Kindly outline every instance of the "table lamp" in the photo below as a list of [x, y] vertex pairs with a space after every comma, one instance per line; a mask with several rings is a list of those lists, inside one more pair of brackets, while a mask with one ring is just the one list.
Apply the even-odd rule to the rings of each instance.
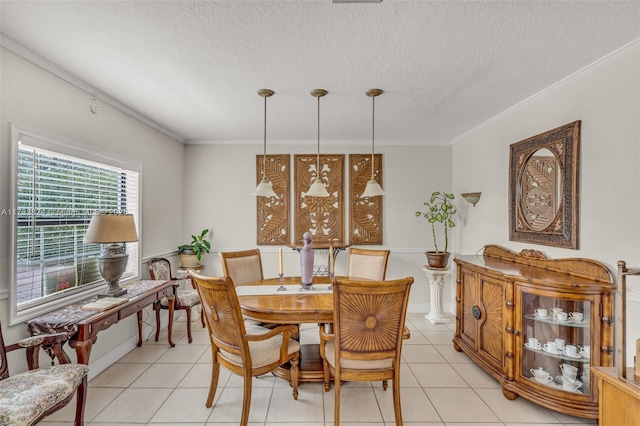
[[138, 240], [133, 214], [96, 214], [92, 218], [86, 233], [84, 243], [97, 243], [102, 244], [101, 249], [101, 253], [98, 259], [98, 264], [101, 276], [110, 284], [105, 292], [98, 295], [98, 297], [117, 297], [127, 293], [127, 289], [122, 289], [119, 285], [119, 280], [125, 271], [128, 259], [128, 255], [125, 251], [125, 245], [122, 243], [139, 241]]

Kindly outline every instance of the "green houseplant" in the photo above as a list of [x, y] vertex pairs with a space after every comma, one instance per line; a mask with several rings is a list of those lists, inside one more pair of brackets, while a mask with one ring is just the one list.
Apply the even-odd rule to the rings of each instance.
[[200, 234], [192, 235], [192, 239], [191, 243], [178, 246], [178, 253], [182, 268], [196, 267], [200, 266], [200, 263], [203, 253], [209, 253], [211, 248], [211, 243], [206, 238], [209, 231], [208, 229], [204, 229]]
[[[429, 266], [442, 268], [447, 266], [449, 256], [448, 247], [449, 228], [455, 227], [455, 223], [452, 218], [457, 211], [456, 206], [450, 202], [456, 197], [451, 193], [436, 191], [431, 194], [429, 202], [423, 203], [427, 211], [416, 211], [416, 217], [424, 217], [431, 225], [432, 233], [435, 251], [426, 251]], [[438, 244], [438, 238], [436, 232], [436, 224], [442, 224], [444, 241], [444, 250], [440, 250]]]

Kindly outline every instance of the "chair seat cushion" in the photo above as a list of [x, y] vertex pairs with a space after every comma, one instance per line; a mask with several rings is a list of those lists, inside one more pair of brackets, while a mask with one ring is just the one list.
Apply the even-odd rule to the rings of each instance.
[[0, 424], [13, 425], [24, 425], [31, 424], [44, 413], [62, 400], [72, 395], [75, 390], [89, 370], [88, 366], [81, 364], [63, 364], [37, 370], [30, 371], [12, 376], [0, 381]]
[[[196, 289], [187, 289], [183, 290], [178, 290], [176, 295], [179, 305], [184, 306], [192, 306], [200, 302], [200, 298], [198, 293]], [[168, 300], [165, 296], [160, 302], [163, 307], [168, 307]]]
[[[282, 343], [282, 333], [263, 341], [249, 342], [249, 348], [253, 368], [258, 368], [273, 363], [280, 359], [280, 347]], [[258, 335], [267, 333], [272, 331], [264, 327], [251, 325], [245, 325], [247, 334], [254, 334]], [[238, 355], [233, 354], [221, 350], [220, 353], [226, 359], [238, 365], [242, 365], [242, 358]], [[288, 355], [292, 354], [300, 350], [300, 343], [293, 339], [289, 339], [288, 348]]]
[[[387, 359], [375, 360], [363, 360], [343, 359], [341, 365], [342, 368], [349, 369], [376, 370], [390, 369], [393, 365], [393, 361], [392, 357]], [[333, 341], [329, 341], [325, 343], [325, 353], [327, 361], [331, 366], [335, 368], [335, 346]]]

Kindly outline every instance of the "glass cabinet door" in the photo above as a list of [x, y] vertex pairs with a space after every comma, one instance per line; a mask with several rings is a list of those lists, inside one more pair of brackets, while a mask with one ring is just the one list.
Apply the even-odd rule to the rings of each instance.
[[590, 363], [591, 353], [590, 332], [592, 313], [591, 302], [567, 298], [548, 297], [524, 292], [522, 296], [522, 340], [523, 344], [521, 364], [522, 368], [521, 376], [542, 385], [556, 390], [578, 394], [590, 395]]

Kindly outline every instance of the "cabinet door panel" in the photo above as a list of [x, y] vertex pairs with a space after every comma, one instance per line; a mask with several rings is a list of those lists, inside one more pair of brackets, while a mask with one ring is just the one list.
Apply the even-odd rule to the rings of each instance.
[[478, 304], [477, 297], [477, 285], [476, 274], [463, 271], [462, 274], [462, 279], [464, 283], [462, 291], [462, 306], [461, 329], [461, 337], [475, 348], [477, 348], [477, 322], [472, 313], [473, 307]]
[[482, 277], [480, 280], [480, 296], [483, 314], [480, 320], [480, 328], [479, 351], [483, 353], [494, 361], [497, 366], [502, 366], [503, 354], [503, 302], [504, 298], [503, 283]]

